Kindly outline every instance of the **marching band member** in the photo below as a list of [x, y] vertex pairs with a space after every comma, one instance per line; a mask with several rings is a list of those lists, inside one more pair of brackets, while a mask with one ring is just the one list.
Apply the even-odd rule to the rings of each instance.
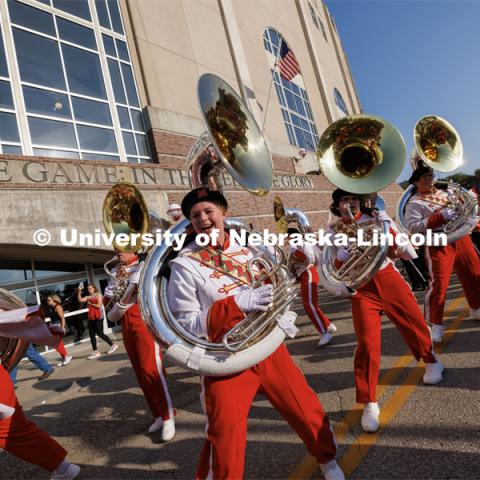
[[[66, 460], [67, 451], [49, 435], [26, 417], [14, 391], [14, 385], [5, 368], [0, 363], [0, 448], [30, 463], [38, 465], [52, 474], [51, 479], [56, 480], [70, 480], [76, 478], [80, 471], [80, 467]], [[55, 325], [50, 331], [55, 335], [49, 333], [44, 321], [39, 315], [32, 315], [21, 321], [17, 319], [4, 322], [0, 320], [0, 334], [22, 339], [39, 344], [45, 343], [52, 347], [57, 347], [61, 338], [60, 331], [54, 332]], [[19, 299], [4, 289], [0, 289], [0, 312], [19, 309], [26, 306]]]
[[[155, 341], [142, 318], [137, 299], [134, 303], [128, 305], [122, 317], [122, 334], [125, 347], [140, 386], [155, 420], [149, 428], [148, 433], [152, 434], [161, 430], [161, 439], [165, 442], [174, 438], [175, 434], [174, 410], [167, 386], [165, 368], [163, 364], [161, 351], [159, 346]], [[119, 279], [128, 278], [129, 282], [138, 285], [143, 264], [135, 253], [116, 251], [120, 265], [111, 272]], [[115, 282], [111, 279], [104, 293], [104, 304], [106, 305], [112, 296]]]
[[[477, 198], [479, 209], [480, 211], [480, 169], [476, 169], [474, 173], [474, 184], [470, 190]], [[476, 227], [471, 234], [472, 241], [476, 248], [478, 254], [480, 257], [480, 220]]]
[[287, 231], [290, 243], [289, 248], [289, 252], [291, 256], [291, 263], [295, 271], [295, 277], [300, 280], [301, 288], [301, 297], [304, 308], [310, 320], [320, 334], [319, 346], [327, 345], [333, 338], [332, 334], [337, 331], [336, 327], [328, 318], [318, 305], [318, 291], [319, 277], [316, 265], [318, 264], [318, 256], [315, 251], [317, 247], [305, 243], [300, 246], [292, 245], [292, 235], [301, 233], [298, 229], [289, 227]]
[[[378, 431], [380, 410], [376, 400], [376, 389], [379, 375], [381, 351], [381, 316], [383, 311], [398, 329], [416, 359], [425, 361], [425, 372], [423, 378], [424, 384], [436, 384], [442, 380], [443, 365], [437, 360], [433, 351], [430, 333], [410, 287], [395, 268], [391, 259], [387, 258], [373, 278], [355, 291], [351, 297], [353, 323], [357, 341], [354, 360], [354, 368], [357, 402], [365, 404], [361, 420], [362, 429], [366, 432]], [[332, 195], [333, 202], [331, 208], [332, 213], [341, 219], [332, 225], [331, 231], [341, 234], [343, 226], [354, 222], [361, 227], [362, 223], [372, 222], [371, 214], [376, 216], [378, 221], [389, 221], [392, 236], [400, 230], [385, 212], [368, 211], [362, 207], [363, 197], [337, 188]], [[405, 259], [415, 258], [416, 253], [409, 242], [407, 246], [390, 247], [390, 254]], [[335, 262], [338, 267], [350, 258], [349, 252], [344, 248], [338, 248]]]
[[[425, 319], [432, 324], [432, 337], [434, 342], [441, 342], [444, 330], [442, 322], [446, 296], [446, 292], [453, 268], [461, 283], [470, 308], [470, 313], [472, 317], [480, 319], [480, 261], [474, 249], [470, 236], [466, 236], [446, 246], [426, 246], [425, 254], [430, 274], [429, 286], [425, 298]], [[430, 167], [422, 166], [414, 170], [408, 182], [416, 187], [416, 192], [407, 203], [405, 210], [405, 221], [410, 233], [424, 233], [427, 229], [440, 230], [444, 224], [456, 216], [456, 212], [447, 207], [448, 191], [439, 190], [434, 187], [433, 171]]]
[[[335, 440], [327, 417], [315, 393], [311, 390], [302, 374], [293, 362], [285, 346], [281, 345], [275, 352], [261, 362], [237, 374], [221, 377], [203, 376], [201, 380], [202, 386], [202, 404], [207, 417], [206, 440], [202, 450], [196, 478], [226, 478], [239, 479], [243, 477], [248, 413], [256, 393], [261, 390], [274, 406], [288, 421], [305, 443], [309, 451], [317, 460], [326, 480], [343, 479], [343, 474], [334, 459], [336, 452]], [[168, 294], [168, 299], [172, 312], [183, 326], [194, 335], [217, 343], [228, 330], [243, 319], [247, 313], [268, 310], [273, 297], [272, 286], [268, 285], [253, 289], [245, 266], [254, 255], [248, 247], [238, 245], [231, 240], [224, 228], [224, 220], [228, 205], [224, 196], [219, 192], [200, 187], [187, 194], [182, 201], [182, 213], [189, 219], [196, 234], [203, 233], [211, 236], [218, 231], [218, 244], [201, 247], [194, 241], [182, 250], [178, 256], [170, 262], [171, 270]]]

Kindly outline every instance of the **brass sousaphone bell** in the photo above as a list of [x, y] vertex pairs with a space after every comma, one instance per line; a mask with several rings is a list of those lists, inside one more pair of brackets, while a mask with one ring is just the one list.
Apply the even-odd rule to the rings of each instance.
[[[317, 152], [320, 169], [330, 182], [341, 189], [354, 194], [368, 195], [371, 202], [377, 201], [371, 195], [388, 186], [401, 174], [405, 163], [405, 144], [401, 135], [393, 125], [381, 117], [370, 115], [352, 115], [336, 121], [326, 129], [320, 140]], [[388, 249], [388, 244], [359, 247], [354, 241], [347, 248], [351, 256], [340, 268], [336, 268], [334, 249], [326, 244], [322, 251], [322, 261], [318, 271], [323, 287], [334, 294], [346, 289], [354, 290], [360, 287], [371, 279], [379, 269], [386, 257]], [[388, 233], [388, 222], [373, 222], [367, 229], [365, 225], [361, 227], [366, 238], [370, 238], [375, 230], [384, 235]], [[359, 226], [353, 222], [349, 229], [349, 236], [356, 237]]]

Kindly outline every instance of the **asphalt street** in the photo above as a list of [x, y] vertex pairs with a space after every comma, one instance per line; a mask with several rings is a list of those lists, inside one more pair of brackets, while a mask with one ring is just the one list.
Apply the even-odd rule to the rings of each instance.
[[[435, 386], [423, 386], [422, 381], [423, 367], [415, 362], [395, 327], [384, 317], [382, 327], [382, 367], [378, 389], [382, 427], [376, 434], [363, 434], [359, 424], [361, 409], [355, 402], [353, 363], [355, 343], [349, 301], [336, 299], [322, 291], [319, 304], [339, 328], [332, 343], [324, 348], [317, 347], [318, 335], [306, 316], [299, 302], [294, 305], [299, 317], [300, 334], [286, 345], [333, 421], [339, 445], [338, 458], [348, 477], [354, 479], [480, 479], [480, 321], [468, 318], [468, 308], [458, 281], [452, 280], [448, 294], [445, 340], [436, 348], [446, 368], [443, 382]], [[29, 418], [57, 439], [69, 452], [69, 459], [83, 467], [79, 479], [193, 479], [204, 436], [204, 418], [200, 408], [198, 376], [174, 366], [167, 366], [168, 384], [176, 410], [177, 435], [173, 441], [162, 444], [159, 437], [145, 434], [152, 420], [122, 345], [116, 353], [88, 361], [91, 346], [86, 342], [70, 348], [74, 358], [70, 365], [58, 368], [48, 380], [37, 381], [40, 372], [29, 363], [23, 362], [19, 371], [17, 395]], [[321, 478], [321, 473], [297, 436], [263, 396], [257, 395], [250, 411], [245, 479]], [[47, 473], [4, 452], [0, 457], [0, 479], [48, 479]], [[56, 352], [46, 357], [53, 365], [58, 361]], [[100, 350], [107, 351], [107, 345], [100, 343]], [[422, 293], [416, 296], [422, 303]]]

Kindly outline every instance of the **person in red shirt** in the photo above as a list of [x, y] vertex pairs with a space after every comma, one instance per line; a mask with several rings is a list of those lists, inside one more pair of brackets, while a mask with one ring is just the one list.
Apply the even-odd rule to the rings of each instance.
[[102, 300], [102, 295], [94, 284], [88, 284], [87, 289], [88, 295], [82, 297], [80, 287], [78, 288], [77, 295], [78, 301], [82, 303], [86, 302], [88, 310], [88, 328], [93, 352], [87, 359], [95, 359], [101, 356], [100, 352], [97, 349], [96, 335], [103, 339], [110, 347], [106, 354], [113, 354], [118, 348], [118, 344], [113, 342], [104, 332], [103, 325]]

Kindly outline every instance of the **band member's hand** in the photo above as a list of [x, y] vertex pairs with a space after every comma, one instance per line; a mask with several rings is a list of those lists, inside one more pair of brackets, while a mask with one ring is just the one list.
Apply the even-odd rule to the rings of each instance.
[[267, 311], [273, 300], [273, 286], [269, 284], [255, 289], [245, 290], [234, 296], [235, 301], [240, 310], [241, 310], [245, 313], [249, 313], [257, 311]]
[[445, 220], [448, 221], [453, 219], [457, 217], [458, 215], [456, 211], [452, 209], [446, 208], [445, 208], [440, 211], [440, 212]]
[[337, 256], [336, 257], [340, 262], [344, 262], [348, 260], [351, 256], [349, 252], [344, 248], [339, 248], [337, 252]]

